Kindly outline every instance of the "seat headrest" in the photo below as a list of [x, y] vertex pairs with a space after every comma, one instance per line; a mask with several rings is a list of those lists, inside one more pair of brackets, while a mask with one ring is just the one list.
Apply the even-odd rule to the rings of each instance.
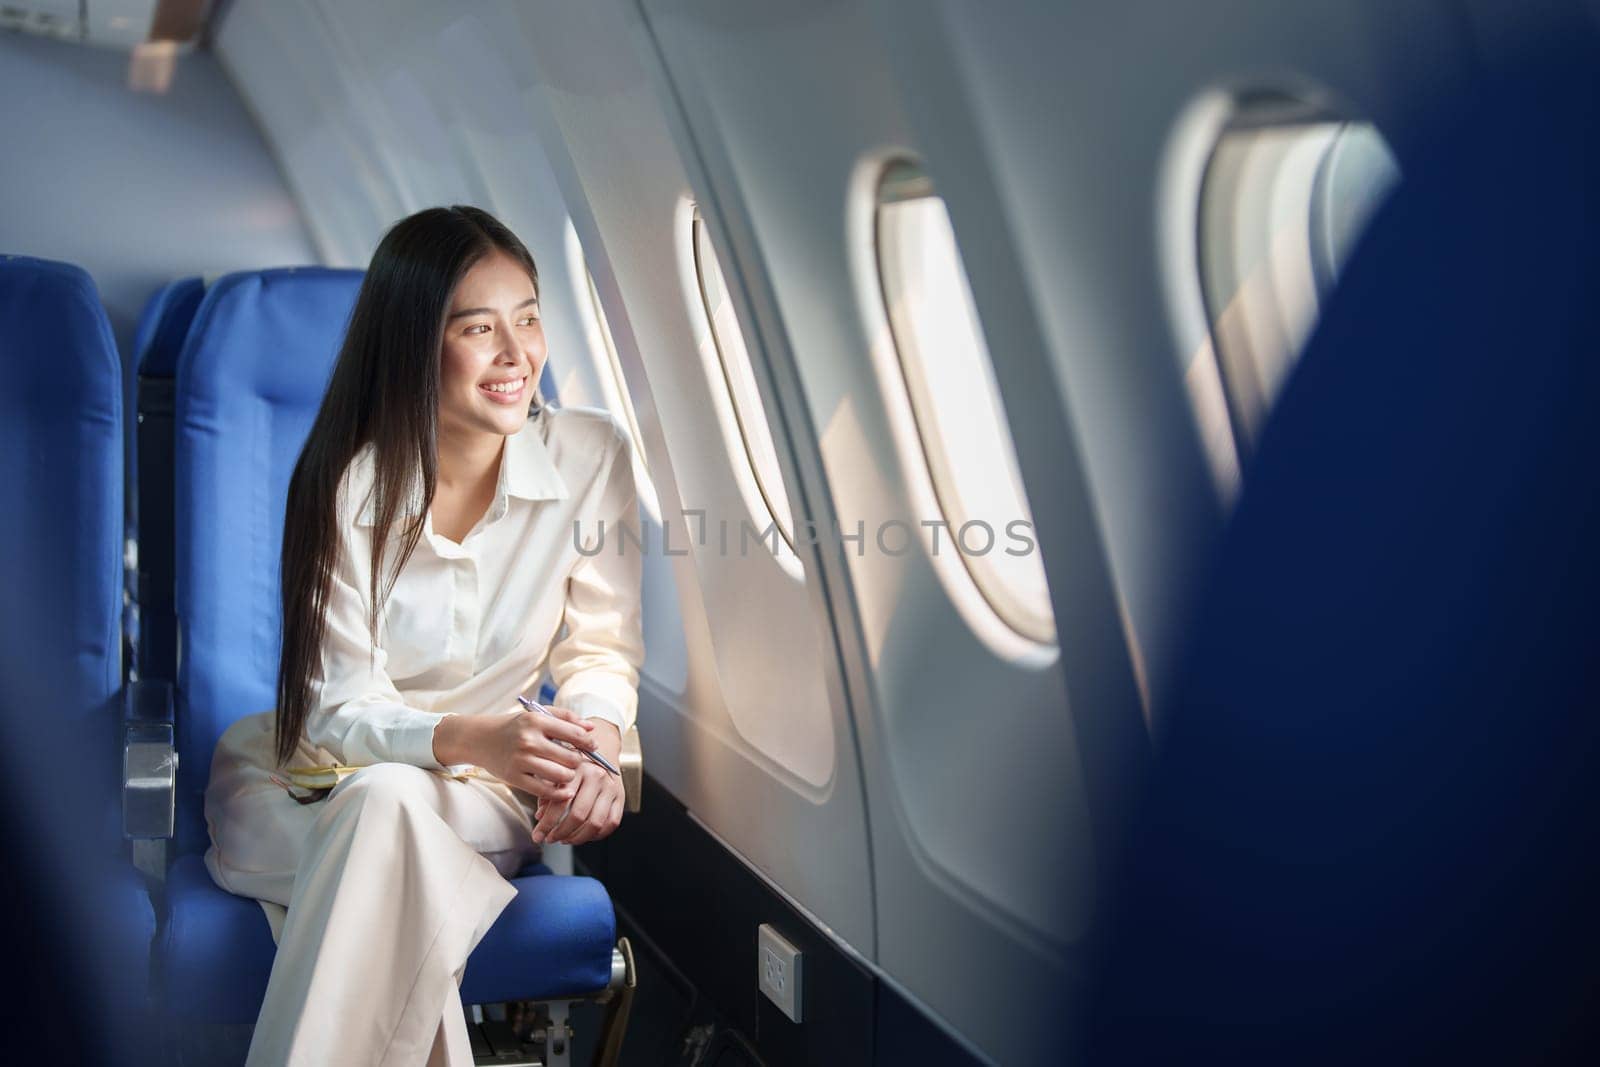
[[249, 391], [276, 405], [319, 405], [363, 277], [360, 271], [323, 268], [282, 268], [225, 275], [212, 285], [199, 306], [179, 357], [180, 404], [218, 391], [236, 396]]
[[205, 285], [200, 277], [186, 277], [172, 281], [158, 290], [146, 304], [136, 331], [133, 349], [136, 373], [163, 378], [173, 378], [187, 333], [205, 292]]

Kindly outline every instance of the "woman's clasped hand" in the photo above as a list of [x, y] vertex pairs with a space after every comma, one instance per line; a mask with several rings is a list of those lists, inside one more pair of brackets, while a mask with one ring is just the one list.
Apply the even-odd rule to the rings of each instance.
[[593, 728], [567, 708], [552, 708], [553, 716], [540, 715], [520, 709], [489, 715], [448, 715], [435, 726], [433, 741], [435, 758], [444, 765], [464, 763], [477, 765], [509, 785], [542, 800], [565, 802], [576, 795], [576, 770], [587, 762], [579, 752], [561, 743], [565, 742], [590, 751], [596, 746], [590, 735]]
[[471, 763], [536, 798], [534, 842], [579, 844], [605, 837], [620, 824], [625, 801], [621, 780], [585, 758], [579, 750], [597, 751], [616, 765], [620, 757], [620, 735], [614, 725], [604, 720], [585, 720], [569, 708], [551, 707], [553, 715], [547, 716], [519, 709], [496, 715], [447, 715], [435, 728], [433, 742], [435, 756], [441, 764]]
[[[538, 804], [533, 839], [539, 843], [583, 844], [606, 837], [619, 826], [625, 806], [625, 794], [621, 779], [586, 759], [581, 761], [575, 771], [575, 792], [569, 802], [541, 796]], [[621, 738], [617, 728], [607, 720], [587, 720], [592, 730], [593, 748], [614, 766], [620, 765]]]

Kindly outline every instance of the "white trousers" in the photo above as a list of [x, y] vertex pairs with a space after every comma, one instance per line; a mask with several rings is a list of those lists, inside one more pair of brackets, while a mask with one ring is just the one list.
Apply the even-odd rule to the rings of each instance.
[[[213, 844], [205, 859], [215, 881], [229, 892], [287, 906], [271, 976], [249, 1050], [248, 1067], [337, 1064], [401, 1067], [471, 1065], [472, 1057], [458, 987], [469, 954], [516, 892], [507, 879], [536, 855], [530, 814], [520, 795], [494, 779], [455, 780], [406, 764], [379, 764], [354, 773], [321, 802], [301, 806], [272, 780], [272, 715], [267, 713], [234, 723], [219, 743], [205, 800]], [[331, 755], [303, 744], [294, 764], [333, 763]]]

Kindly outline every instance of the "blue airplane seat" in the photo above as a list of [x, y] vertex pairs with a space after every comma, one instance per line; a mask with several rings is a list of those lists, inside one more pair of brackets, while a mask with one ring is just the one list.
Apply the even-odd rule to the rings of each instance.
[[1086, 1063], [1348, 1063], [1378, 1055], [1391, 1062], [1597, 1062], [1600, 1032], [1594, 997], [1600, 981], [1600, 866], [1593, 821], [1600, 804], [1600, 634], [1600, 417], [1600, 61], [1573, 43], [1478, 86], [1401, 161], [1403, 180], [1359, 243], [1263, 434], [1192, 634], [1188, 664], [1158, 725], [1158, 752], [1121, 879], [1108, 894], [1114, 918]]
[[[166, 917], [157, 942], [167, 1012], [171, 1017], [229, 1023], [254, 1020], [275, 949], [264, 917], [256, 903], [215, 887], [201, 860], [209, 841], [203, 818], [203, 796], [215, 744], [228, 724], [274, 705], [279, 646], [279, 555], [288, 482], [323, 396], [362, 277], [358, 271], [307, 268], [229, 274], [210, 287], [192, 324], [176, 369], [176, 595], [183, 653], [179, 667], [176, 747], [180, 758], [176, 858], [168, 872]], [[467, 969], [463, 991], [471, 1002], [583, 995], [604, 989], [612, 979], [615, 920], [608, 896], [594, 879], [553, 876], [540, 864], [516, 878], [518, 895], [481, 942]]]
[[139, 416], [129, 434], [129, 495], [130, 535], [138, 542], [137, 573], [129, 575], [134, 612], [130, 618], [129, 632], [141, 677], [175, 682], [177, 657], [177, 624], [173, 601], [173, 381], [184, 340], [204, 294], [205, 286], [201, 277], [186, 277], [173, 280], [153, 293], [142, 312], [133, 343], [130, 372], [130, 406]]
[[[147, 968], [155, 918], [146, 887], [122, 853], [118, 765], [124, 680], [121, 631], [123, 578], [123, 378], [114, 339], [95, 285], [79, 267], [20, 256], [0, 256], [0, 493], [0, 587], [6, 592], [0, 627], [0, 802], [11, 891], [4, 920], [8, 950], [22, 967], [11, 984], [13, 1017], [29, 1021], [6, 1038], [11, 1058], [27, 1058], [32, 1037], [49, 1042], [48, 1058], [65, 1062], [140, 1062], [149, 1053]], [[55, 1018], [67, 1006], [92, 1005], [94, 1027], [74, 1034], [81, 1022]]]

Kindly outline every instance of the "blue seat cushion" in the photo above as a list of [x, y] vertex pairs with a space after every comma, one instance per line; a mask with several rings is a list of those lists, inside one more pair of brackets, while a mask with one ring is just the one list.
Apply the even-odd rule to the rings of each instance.
[[222, 1023], [254, 1022], [264, 995], [276, 947], [264, 911], [255, 900], [230, 894], [217, 887], [198, 854], [182, 855], [168, 870], [165, 923], [157, 939], [157, 956], [165, 1010], [171, 1017]]
[[[551, 875], [543, 865], [529, 868], [513, 881], [519, 892], [490, 929], [469, 962], [462, 988], [463, 1002], [474, 1003], [579, 995], [599, 990], [608, 983], [615, 928], [613, 910], [604, 888], [592, 878]], [[265, 915], [257, 901], [225, 892], [214, 884], [199, 854], [181, 856], [168, 871], [166, 922], [157, 942], [166, 1012], [174, 1019], [223, 1023], [247, 1023], [256, 1020], [276, 950]]]
[[612, 948], [615, 941], [615, 920], [611, 902], [605, 889], [595, 878], [524, 873], [512, 881], [519, 892], [500, 915], [469, 960], [461, 990], [464, 1004], [489, 1003], [517, 999], [541, 999], [595, 992], [605, 987], [610, 977]]

